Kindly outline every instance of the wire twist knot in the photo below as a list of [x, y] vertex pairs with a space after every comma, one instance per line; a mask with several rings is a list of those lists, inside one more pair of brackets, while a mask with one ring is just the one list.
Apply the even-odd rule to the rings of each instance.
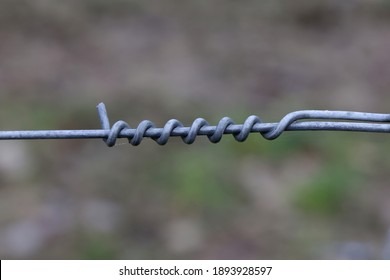
[[[224, 134], [232, 134], [237, 141], [242, 142], [246, 140], [250, 133], [255, 132], [259, 132], [265, 139], [272, 140], [278, 138], [285, 130], [339, 130], [389, 132], [390, 128], [389, 124], [364, 123], [367, 122], [390, 122], [390, 114], [360, 113], [362, 112], [337, 111], [305, 110], [292, 112], [283, 117], [278, 123], [263, 123], [259, 117], [254, 115], [248, 117], [243, 124], [235, 124], [231, 118], [227, 117], [222, 118], [216, 126], [211, 126], [205, 119], [201, 118], [195, 119], [190, 127], [184, 127], [182, 123], [174, 118], [166, 122], [163, 128], [157, 128], [154, 123], [148, 120], [141, 121], [135, 129], [130, 127], [130, 125], [122, 120], [118, 121], [111, 127], [110, 126], [106, 110], [104, 104], [101, 103], [97, 106], [102, 127], [103, 130], [109, 130], [108, 136], [104, 138], [105, 143], [110, 147], [115, 145], [117, 138], [127, 138], [130, 144], [135, 146], [140, 144], [144, 137], [150, 137], [160, 145], [165, 145], [171, 136], [180, 136], [185, 144], [192, 144], [198, 135], [206, 135], [211, 143], [217, 143], [221, 140]], [[321, 121], [322, 122], [314, 121], [319, 119], [336, 120], [331, 122]], [[356, 122], [341, 122], [341, 120], [352, 120]], [[302, 122], [304, 118], [312, 121]]]

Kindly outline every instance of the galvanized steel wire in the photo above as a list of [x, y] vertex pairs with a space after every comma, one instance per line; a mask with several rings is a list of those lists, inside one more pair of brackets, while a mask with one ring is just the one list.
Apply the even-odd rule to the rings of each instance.
[[211, 143], [218, 143], [225, 134], [232, 134], [237, 141], [242, 142], [246, 140], [250, 133], [259, 133], [266, 139], [270, 140], [278, 138], [285, 131], [305, 131], [309, 130], [314, 131], [345, 131], [374, 132], [385, 133], [390, 132], [390, 114], [385, 114], [345, 111], [311, 110], [305, 110], [292, 112], [285, 115], [278, 123], [265, 123], [257, 116], [252, 115], [245, 120], [243, 124], [235, 124], [231, 118], [227, 117], [222, 118], [215, 126], [211, 125], [205, 120], [201, 118], [196, 118], [189, 127], [184, 126], [181, 122], [175, 119], [171, 119], [162, 127], [156, 127], [153, 122], [146, 120], [140, 122], [136, 128], [132, 128], [129, 124], [121, 120], [115, 122], [111, 127], [105, 105], [101, 102], [97, 107], [101, 125], [101, 129], [72, 130], [35, 130], [13, 131], [0, 131], [0, 140], [33, 139], [68, 139], [101, 138], [110, 147], [114, 146], [118, 138], [127, 138], [130, 144], [135, 146], [140, 144], [145, 137], [153, 139], [160, 145], [165, 145], [168, 141], [170, 137], [181, 137], [184, 143], [191, 144], [195, 141], [198, 135], [208, 136], [207, 137]]

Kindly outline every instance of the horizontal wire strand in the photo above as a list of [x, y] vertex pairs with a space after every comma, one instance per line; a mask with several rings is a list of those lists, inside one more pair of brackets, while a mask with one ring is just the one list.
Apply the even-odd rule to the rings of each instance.
[[12, 131], [0, 131], [0, 140], [35, 139], [69, 139], [102, 138], [109, 147], [114, 146], [118, 138], [127, 138], [130, 144], [135, 146], [140, 144], [145, 137], [152, 139], [161, 145], [165, 145], [168, 141], [170, 137], [181, 137], [183, 141], [188, 144], [192, 144], [198, 135], [207, 136], [210, 141], [217, 144], [225, 134], [232, 134], [236, 140], [240, 142], [245, 141], [250, 133], [259, 133], [266, 139], [271, 140], [277, 138], [285, 131], [349, 131], [386, 133], [390, 132], [390, 114], [384, 114], [344, 111], [310, 110], [298, 111], [292, 112], [283, 117], [279, 123], [263, 123], [258, 116], [249, 116], [243, 124], [235, 124], [232, 119], [226, 117], [221, 119], [217, 125], [210, 125], [206, 120], [199, 118], [194, 121], [191, 126], [186, 127], [179, 121], [174, 119], [170, 120], [161, 128], [156, 127], [151, 121], [145, 120], [139, 123], [138, 128], [132, 128], [122, 120], [115, 122], [111, 127], [105, 105], [101, 102], [97, 107], [101, 125], [101, 129], [72, 130], [34, 130]]

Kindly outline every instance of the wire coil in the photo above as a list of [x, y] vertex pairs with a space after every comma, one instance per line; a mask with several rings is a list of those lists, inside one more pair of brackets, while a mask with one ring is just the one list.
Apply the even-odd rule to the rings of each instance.
[[[154, 123], [148, 120], [141, 121], [136, 128], [131, 128], [129, 124], [121, 120], [116, 122], [111, 128], [104, 103], [100, 103], [97, 107], [103, 131], [108, 129], [108, 136], [103, 138], [107, 146], [111, 147], [115, 145], [117, 138], [127, 137], [130, 144], [136, 146], [140, 144], [144, 137], [150, 137], [160, 145], [165, 145], [171, 136], [180, 136], [185, 144], [192, 144], [198, 135], [206, 135], [211, 143], [218, 143], [225, 134], [232, 134], [237, 141], [242, 142], [246, 140], [250, 133], [258, 132], [266, 139], [270, 140], [275, 139], [281, 135], [284, 131], [291, 130], [322, 130], [384, 132], [390, 132], [390, 114], [383, 114], [343, 111], [311, 110], [296, 111], [288, 114], [278, 123], [263, 123], [259, 117], [254, 115], [248, 117], [243, 124], [235, 124], [231, 118], [227, 117], [222, 118], [216, 126], [211, 126], [207, 121], [202, 118], [195, 119], [190, 127], [186, 127], [179, 121], [175, 119], [171, 119], [161, 128], [157, 128]], [[351, 120], [355, 122], [343, 122], [343, 120]], [[319, 120], [333, 120], [331, 121], [317, 121]], [[309, 121], [303, 122], [304, 119]]]
[[281, 135], [284, 131], [320, 131], [324, 130], [333, 131], [352, 131], [367, 132], [390, 133], [390, 114], [384, 114], [344, 111], [310, 110], [297, 111], [289, 113], [285, 116], [277, 123], [263, 123], [259, 117], [253, 115], [248, 117], [243, 124], [235, 124], [232, 119], [226, 117], [222, 118], [216, 126], [209, 125], [207, 121], [201, 118], [196, 118], [190, 127], [186, 127], [179, 121], [174, 119], [170, 120], [161, 128], [156, 127], [151, 121], [147, 120], [141, 121], [136, 128], [131, 128], [128, 123], [121, 120], [117, 121], [111, 127], [104, 103], [100, 103], [97, 107], [101, 125], [101, 129], [61, 130], [34, 130], [0, 131], [0, 140], [43, 139], [79, 139], [100, 138], [110, 147], [114, 146], [118, 138], [127, 138], [132, 145], [139, 145], [145, 137], [149, 137], [161, 145], [165, 145], [168, 141], [170, 137], [181, 137], [184, 143], [191, 144], [195, 141], [198, 135], [202, 135], [207, 136], [212, 143], [218, 143], [222, 138], [224, 134], [232, 134], [236, 140], [240, 142], [245, 141], [250, 133], [259, 133], [265, 138], [270, 140], [275, 139]]

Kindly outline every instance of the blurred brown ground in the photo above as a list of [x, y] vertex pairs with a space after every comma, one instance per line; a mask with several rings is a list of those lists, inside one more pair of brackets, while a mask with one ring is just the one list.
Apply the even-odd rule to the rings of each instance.
[[[162, 147], [147, 139], [139, 146], [121, 145], [109, 149], [99, 140], [23, 141], [0, 141], [0, 258], [97, 259], [207, 259], [211, 258], [284, 259], [383, 258], [387, 230], [390, 226], [389, 139], [387, 135], [321, 132], [289, 132], [271, 143], [254, 134], [245, 143], [236, 143], [230, 135], [214, 146], [201, 137], [190, 147], [175, 138]], [[240, 123], [252, 113], [261, 116], [264, 121], [277, 121], [287, 112], [302, 109], [323, 109], [388, 112], [390, 102], [390, 0], [308, 1], [253, 1], [125, 1], [0, 0], [0, 130], [99, 128], [99, 122], [94, 106], [101, 101], [106, 103], [111, 120], [123, 119], [134, 126], [144, 119], [149, 119], [162, 126], [169, 118], [176, 118], [187, 124], [197, 117], [203, 117], [214, 123], [227, 114]]]

